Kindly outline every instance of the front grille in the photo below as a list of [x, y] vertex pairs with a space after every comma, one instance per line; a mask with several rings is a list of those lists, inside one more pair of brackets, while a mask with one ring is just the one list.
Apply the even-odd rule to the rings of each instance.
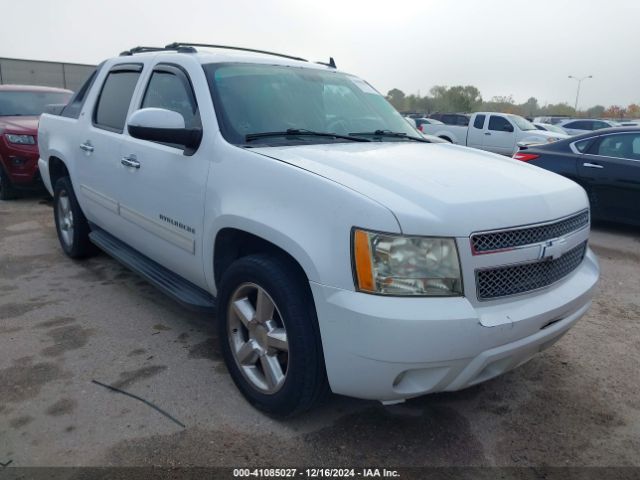
[[545, 260], [528, 263], [476, 271], [476, 280], [478, 300], [486, 300], [519, 294], [535, 290], [551, 285], [566, 276], [578, 267], [582, 261], [586, 251], [587, 241], [573, 248], [555, 260]]
[[485, 253], [544, 242], [553, 239], [560, 237], [580, 229], [589, 223], [589, 211], [586, 210], [572, 216], [555, 222], [542, 225], [484, 233], [474, 234], [471, 238], [472, 246], [474, 254]]

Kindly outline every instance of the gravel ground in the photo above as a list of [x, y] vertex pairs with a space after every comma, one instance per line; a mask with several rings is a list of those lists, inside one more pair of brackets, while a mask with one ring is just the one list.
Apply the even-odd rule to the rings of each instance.
[[[12, 466], [106, 466], [110, 465], [221, 466], [349, 465], [438, 466], [640, 466], [640, 229], [608, 225], [595, 225], [591, 243], [601, 260], [602, 280], [592, 309], [558, 344], [518, 369], [499, 378], [461, 392], [431, 395], [393, 407], [335, 396], [319, 409], [292, 420], [276, 421], [253, 410], [235, 389], [220, 356], [211, 318], [187, 312], [104, 254], [80, 263], [63, 257], [54, 231], [50, 202], [33, 197], [0, 204], [0, 462], [13, 461]], [[93, 379], [119, 387], [153, 402], [187, 426], [183, 428], [143, 403], [92, 384]]]

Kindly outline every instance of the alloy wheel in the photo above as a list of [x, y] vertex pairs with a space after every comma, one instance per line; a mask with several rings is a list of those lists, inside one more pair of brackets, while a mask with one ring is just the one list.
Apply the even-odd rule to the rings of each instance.
[[261, 287], [253, 283], [244, 283], [237, 288], [231, 297], [227, 315], [227, 324], [228, 340], [234, 359], [242, 374], [252, 387], [265, 394], [274, 394], [282, 388], [287, 375], [289, 359], [289, 349], [286, 329], [281, 315], [277, 306], [269, 294]]

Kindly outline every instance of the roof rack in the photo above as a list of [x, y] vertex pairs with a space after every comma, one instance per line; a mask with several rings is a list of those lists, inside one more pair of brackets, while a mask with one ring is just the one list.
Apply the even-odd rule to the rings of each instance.
[[120, 53], [120, 56], [129, 56], [140, 53], [156, 52], [169, 50], [174, 51], [181, 53], [195, 53], [198, 51], [192, 47], [179, 47], [174, 48], [164, 47], [156, 47], [138, 46]]
[[[197, 53], [196, 47], [213, 48], [241, 51], [270, 55], [298, 61], [309, 62], [306, 59], [299, 57], [263, 50], [240, 47], [212, 44], [179, 42], [175, 42], [162, 47], [155, 47], [139, 46], [122, 52], [119, 56], [129, 56], [140, 53], [167, 51], [175, 51], [179, 53]], [[329, 63], [319, 62], [316, 63], [335, 69], [336, 65], [333, 57], [330, 57]]]
[[308, 62], [306, 59], [289, 55], [268, 51], [248, 48], [231, 46], [212, 44], [193, 43], [181, 42], [175, 42], [170, 44], [165, 47], [167, 49], [176, 49], [184, 47], [196, 47], [213, 48], [224, 49], [257, 53], [281, 57], [293, 60]]

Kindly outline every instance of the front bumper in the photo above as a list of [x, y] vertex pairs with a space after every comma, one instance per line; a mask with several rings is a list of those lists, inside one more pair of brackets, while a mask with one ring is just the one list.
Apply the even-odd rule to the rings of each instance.
[[[311, 282], [311, 286], [317, 310], [329, 383], [333, 392], [354, 397], [391, 402], [439, 391], [459, 390], [492, 378], [524, 363], [560, 339], [589, 308], [599, 274], [598, 261], [589, 249], [581, 266], [560, 282], [540, 292], [515, 298], [511, 301], [474, 306], [465, 297], [445, 298], [405, 298], [378, 296], [333, 288]], [[483, 326], [483, 317], [496, 315], [507, 317], [511, 321], [493, 326]]]

